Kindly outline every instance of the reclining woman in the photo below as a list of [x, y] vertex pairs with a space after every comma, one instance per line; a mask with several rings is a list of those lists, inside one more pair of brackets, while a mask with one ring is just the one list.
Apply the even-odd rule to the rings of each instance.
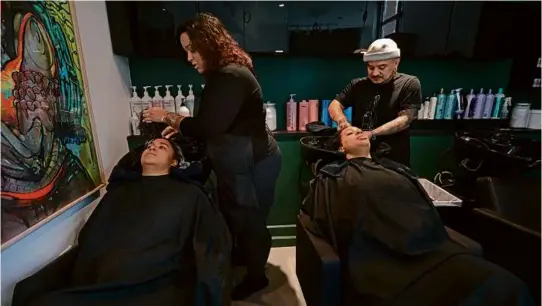
[[[231, 242], [226, 224], [219, 212], [213, 205], [210, 198], [199, 185], [182, 179], [175, 175], [182, 160], [182, 152], [175, 142], [162, 138], [150, 140], [144, 152], [128, 153], [114, 169], [110, 178], [106, 193], [80, 232], [73, 262], [66, 278], [70, 280], [61, 287], [36, 296], [36, 285], [40, 280], [30, 278], [22, 282], [15, 292], [14, 305], [67, 306], [98, 305], [162, 306], [173, 305], [222, 305], [229, 301], [229, 292], [225, 292]], [[41, 280], [55, 278], [56, 271], [52, 271]], [[26, 303], [29, 295], [33, 295], [33, 301]], [[41, 284], [50, 289], [51, 284]]]
[[311, 189], [303, 204], [300, 218], [308, 230], [322, 237], [332, 245], [340, 258], [342, 267], [343, 298], [342, 305], [414, 305], [418, 306], [447, 305], [533, 305], [532, 299], [523, 283], [509, 272], [473, 254], [464, 246], [451, 240], [434, 207], [431, 200], [419, 183], [415, 175], [406, 167], [385, 159], [372, 159], [370, 153], [370, 140], [358, 128], [350, 127], [340, 131], [338, 147], [346, 153], [346, 161], [331, 163], [321, 169], [318, 176], [311, 183]]

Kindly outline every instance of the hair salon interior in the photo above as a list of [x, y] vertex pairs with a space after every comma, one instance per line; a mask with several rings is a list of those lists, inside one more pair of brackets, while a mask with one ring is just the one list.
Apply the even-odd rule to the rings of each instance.
[[[254, 71], [263, 93], [263, 107], [266, 122], [282, 153], [282, 165], [275, 189], [275, 199], [267, 220], [273, 246], [268, 260], [267, 273], [270, 283], [264, 290], [235, 305], [341, 305], [341, 289], [348, 286], [335, 243], [312, 233], [299, 217], [303, 199], [312, 192], [310, 183], [324, 166], [345, 156], [325, 146], [338, 129], [327, 108], [351, 80], [368, 76], [368, 66], [363, 57], [374, 40], [391, 38], [400, 50], [398, 72], [417, 77], [421, 86], [421, 105], [410, 125], [410, 172], [415, 173], [447, 229], [486, 260], [512, 273], [528, 287], [536, 305], [540, 305], [540, 194], [541, 65], [541, 3], [537, 1], [496, 1], [492, 2], [450, 1], [241, 1], [83, 1], [36, 4], [24, 1], [2, 2], [2, 306], [15, 305], [14, 288], [30, 277], [41, 275], [40, 288], [26, 289], [43, 294], [55, 277], [46, 275], [58, 258], [76, 248], [79, 232], [106, 191], [107, 179], [121, 158], [151, 138], [140, 126], [142, 106], [158, 106], [179, 114], [196, 116], [206, 79], [191, 66], [180, 40], [178, 27], [199, 13], [210, 13], [220, 19], [229, 33], [252, 58]], [[36, 114], [46, 131], [41, 138], [24, 130], [30, 122], [20, 116], [23, 107], [11, 112], [6, 103], [21, 105], [21, 101], [59, 92], [57, 119], [48, 130], [43, 115]], [[53, 159], [65, 158], [47, 169], [50, 159], [41, 156], [39, 146], [54, 149]], [[18, 178], [17, 161], [35, 172], [28, 181]], [[189, 154], [195, 159], [205, 155], [204, 148], [191, 146]], [[51, 48], [52, 53], [26, 51], [27, 46]], [[40, 155], [31, 163], [16, 157], [27, 153]], [[61, 168], [55, 179], [42, 184], [37, 175], [53, 176]], [[48, 194], [54, 190], [42, 203], [31, 196]], [[343, 111], [350, 122], [353, 106]], [[28, 94], [29, 85], [44, 87]], [[32, 33], [44, 34], [32, 44]], [[49, 59], [55, 68], [43, 68]], [[16, 198], [22, 189], [28, 197]], [[212, 173], [207, 186], [214, 186]]]

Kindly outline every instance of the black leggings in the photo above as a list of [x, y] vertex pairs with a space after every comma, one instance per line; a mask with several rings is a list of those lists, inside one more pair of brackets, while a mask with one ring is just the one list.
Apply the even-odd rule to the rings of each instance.
[[[221, 209], [226, 219], [235, 242], [234, 252], [233, 256], [241, 259], [247, 268], [247, 278], [257, 278], [265, 276], [265, 268], [271, 247], [271, 236], [267, 228], [266, 223], [274, 198], [276, 181], [280, 172], [282, 161], [282, 154], [278, 151], [256, 164], [252, 173], [236, 174], [234, 180], [228, 175], [221, 175], [217, 173], [219, 198]], [[254, 190], [256, 203], [251, 203], [254, 199], [247, 195], [247, 190]]]

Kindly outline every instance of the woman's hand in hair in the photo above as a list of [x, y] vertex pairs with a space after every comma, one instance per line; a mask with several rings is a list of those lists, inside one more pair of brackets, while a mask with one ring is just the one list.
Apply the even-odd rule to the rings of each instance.
[[152, 107], [143, 111], [143, 121], [148, 122], [164, 122], [165, 119], [168, 114], [168, 112], [164, 109], [160, 107]]
[[173, 136], [178, 133], [178, 131], [172, 127], [170, 125], [163, 130], [161, 134], [163, 138], [169, 139]]

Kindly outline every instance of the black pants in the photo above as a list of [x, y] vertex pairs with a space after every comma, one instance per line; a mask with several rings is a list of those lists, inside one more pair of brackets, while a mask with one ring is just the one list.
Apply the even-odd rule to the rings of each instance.
[[243, 257], [247, 270], [247, 277], [259, 278], [265, 275], [265, 269], [271, 246], [271, 236], [267, 228], [266, 223], [269, 212], [274, 201], [275, 187], [282, 163], [282, 156], [279, 149], [254, 165], [250, 139], [232, 136], [223, 143], [217, 144], [211, 144], [208, 148], [219, 185], [219, 194], [221, 209], [227, 221], [236, 244], [235, 250]]

